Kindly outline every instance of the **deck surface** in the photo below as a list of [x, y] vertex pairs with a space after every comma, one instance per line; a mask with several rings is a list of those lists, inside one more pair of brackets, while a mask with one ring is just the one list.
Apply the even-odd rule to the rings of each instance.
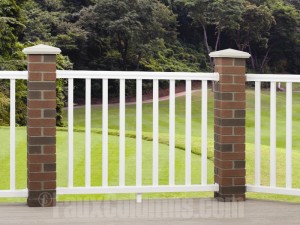
[[111, 225], [118, 224], [130, 225], [134, 224], [139, 225], [194, 225], [204, 224], [209, 225], [228, 224], [232, 225], [253, 224], [260, 224], [265, 225], [269, 224], [276, 225], [300, 224], [300, 204], [254, 200], [248, 200], [244, 203], [221, 203], [211, 199], [166, 199], [162, 200], [143, 200], [143, 203], [137, 203], [134, 201], [99, 201], [95, 202], [91, 201], [85, 202], [81, 201], [73, 202], [59, 202], [55, 208], [29, 208], [24, 204], [16, 203], [12, 204], [4, 203], [0, 204], [0, 224], [97, 224]]

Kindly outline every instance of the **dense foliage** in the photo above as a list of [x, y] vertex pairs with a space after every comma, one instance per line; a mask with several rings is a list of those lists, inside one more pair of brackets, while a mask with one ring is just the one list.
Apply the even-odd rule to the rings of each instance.
[[42, 42], [50, 43], [61, 48], [64, 55], [68, 56], [74, 65], [74, 69], [123, 70], [187, 71], [210, 70], [208, 52], [229, 47], [250, 52], [253, 56], [250, 65], [254, 71], [299, 73], [299, 1], [289, 0], [162, 0], [87, 0], [83, 1], [73, 0], [2, 0], [0, 4], [0, 63], [1, 69], [24, 69], [24, 57], [21, 52], [24, 47]]
[[[0, 70], [22, 70], [26, 68], [25, 58], [21, 51], [25, 47], [41, 43], [49, 43], [60, 48], [64, 55], [57, 58], [61, 69], [110, 70], [178, 71], [210, 71], [213, 65], [208, 56], [209, 52], [226, 48], [232, 48], [250, 52], [252, 56], [248, 66], [253, 72], [274, 73], [299, 73], [300, 69], [300, 16], [299, 1], [293, 0], [147, 0], [0, 0]], [[2, 92], [0, 96], [1, 112], [1, 118], [5, 118], [8, 98], [7, 90], [9, 86], [8, 82], [0, 81]], [[26, 101], [26, 91], [23, 92], [25, 84], [19, 84], [21, 91], [17, 93], [17, 100], [20, 105], [20, 117], [18, 121], [19, 125], [24, 125], [24, 105]], [[63, 103], [64, 81], [59, 81], [58, 93], [58, 118], [61, 118]], [[84, 96], [84, 85], [83, 81], [76, 82], [77, 97]], [[101, 83], [94, 82], [93, 95], [101, 93]], [[134, 83], [129, 84], [128, 93], [134, 90]], [[114, 89], [116, 82], [110, 82], [110, 88]]]

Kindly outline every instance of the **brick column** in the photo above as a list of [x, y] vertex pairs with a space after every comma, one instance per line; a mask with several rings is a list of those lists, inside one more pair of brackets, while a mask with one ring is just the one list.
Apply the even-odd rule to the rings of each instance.
[[56, 202], [56, 54], [60, 54], [60, 49], [44, 45], [38, 45], [36, 46], [27, 48], [22, 51], [29, 56], [27, 56], [29, 77], [28, 78], [27, 123], [27, 179], [28, 195], [27, 204], [31, 207], [48, 207], [55, 206]]
[[214, 147], [215, 181], [220, 187], [219, 192], [215, 192], [215, 198], [221, 201], [245, 201], [245, 177], [246, 173], [245, 164], [245, 127], [246, 101], [245, 84], [246, 80], [245, 71], [245, 60], [251, 56], [247, 53], [230, 49], [220, 51], [211, 53], [210, 57], [214, 58], [215, 72], [219, 72], [220, 76], [219, 82], [216, 83], [215, 88], [215, 92], [214, 129], [215, 134]]

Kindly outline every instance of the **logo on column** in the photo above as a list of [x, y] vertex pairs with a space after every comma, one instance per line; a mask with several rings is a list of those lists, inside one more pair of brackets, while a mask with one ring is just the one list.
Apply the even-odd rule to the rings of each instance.
[[52, 205], [53, 201], [53, 198], [51, 194], [47, 192], [44, 192], [40, 194], [38, 198], [38, 200], [39, 204], [43, 207], [47, 207]]

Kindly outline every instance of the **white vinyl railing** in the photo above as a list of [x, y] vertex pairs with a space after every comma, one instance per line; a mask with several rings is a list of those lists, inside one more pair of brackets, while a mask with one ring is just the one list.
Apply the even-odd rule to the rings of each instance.
[[[293, 117], [292, 113], [293, 111], [293, 83], [300, 83], [300, 75], [276, 74], [247, 74], [247, 81], [255, 82], [255, 180], [254, 185], [247, 185], [247, 191], [252, 192], [258, 192], [293, 195], [300, 195], [300, 188], [293, 188], [292, 183], [292, 137], [293, 131], [292, 127]], [[286, 161], [285, 163], [286, 187], [278, 187], [276, 179], [277, 175], [276, 170], [277, 170], [276, 161], [277, 163], [276, 144], [277, 139], [276, 130], [276, 119], [277, 109], [276, 104], [277, 82], [286, 83], [286, 106], [285, 104], [286, 112]], [[261, 171], [261, 106], [261, 82], [270, 82], [270, 186], [261, 186], [261, 174], [265, 171]]]
[[[68, 131], [69, 135], [68, 178], [68, 187], [61, 187], [57, 188], [57, 194], [86, 194], [121, 193], [137, 193], [137, 201], [141, 201], [141, 193], [154, 192], [181, 192], [204, 191], [218, 191], [218, 184], [208, 184], [207, 179], [207, 96], [208, 89], [207, 82], [209, 80], [217, 81], [220, 76], [216, 73], [170, 73], [150, 72], [84, 71], [57, 71], [57, 78], [63, 78], [68, 80]], [[74, 168], [73, 162], [74, 158], [73, 134], [74, 115], [73, 100], [74, 79], [85, 79], [86, 83], [85, 126], [85, 135], [86, 139], [85, 150], [85, 187], [74, 187], [74, 176], [73, 172]], [[119, 186], [109, 186], [108, 181], [108, 159], [109, 155], [108, 142], [108, 80], [115, 79], [120, 80], [119, 126]], [[102, 79], [102, 176], [102, 186], [91, 186], [91, 81], [94, 79]], [[136, 80], [136, 177], [135, 186], [126, 186], [125, 171], [125, 108], [125, 94], [126, 80]], [[201, 185], [191, 185], [191, 136], [192, 90], [192, 80], [198, 80], [202, 81], [202, 142]], [[153, 138], [152, 185], [143, 185], [143, 172], [142, 157], [143, 153], [142, 144], [142, 125], [143, 119], [142, 104], [142, 84], [143, 80], [153, 80]], [[175, 184], [175, 109], [175, 80], [186, 80], [186, 99], [185, 148], [185, 185], [179, 185]], [[159, 95], [159, 80], [170, 80], [169, 111], [169, 185], [159, 185]]]
[[[57, 189], [57, 194], [83, 194], [118, 193], [137, 193], [139, 199], [141, 193], [154, 192], [182, 192], [205, 191], [218, 191], [218, 185], [207, 183], [207, 165], [207, 80], [217, 81], [219, 77], [217, 73], [167, 73], [145, 72], [115, 72], [93, 71], [57, 71], [57, 77], [68, 79], [68, 185]], [[300, 83], [300, 75], [254, 74], [247, 74], [247, 81], [255, 81], [255, 183], [247, 186], [247, 192], [259, 192], [292, 195], [300, 195], [300, 189], [293, 187], [292, 165], [293, 117], [293, 83]], [[74, 79], [86, 79], [86, 102], [85, 135], [86, 139], [85, 148], [85, 187], [74, 187], [74, 111]], [[91, 186], [91, 83], [93, 79], [103, 79], [102, 120], [102, 186]], [[119, 181], [118, 186], [108, 186], [108, 159], [109, 155], [108, 142], [108, 83], [109, 79], [116, 79], [120, 81], [119, 125]], [[126, 108], [125, 89], [127, 80], [136, 80], [136, 184], [132, 186], [126, 186], [125, 153], [125, 112]], [[202, 122], [201, 181], [201, 185], [191, 185], [191, 84], [192, 80], [202, 80]], [[153, 80], [153, 136], [152, 185], [143, 186], [142, 167], [142, 123], [143, 119], [142, 108], [142, 80]], [[185, 144], [186, 148], [185, 155], [185, 182], [183, 186], [175, 184], [175, 108], [175, 80], [186, 80], [186, 116], [185, 131], [186, 135]], [[0, 79], [10, 80], [10, 149], [9, 190], [0, 190], [0, 197], [27, 197], [28, 193], [26, 189], [20, 190], [16, 188], [16, 131], [15, 118], [16, 104], [15, 100], [16, 86], [16, 79], [26, 80], [28, 75], [27, 71], [0, 71]], [[159, 80], [170, 80], [169, 114], [169, 185], [159, 185], [159, 87]], [[285, 165], [286, 183], [285, 187], [277, 187], [276, 160], [276, 142], [277, 138], [276, 131], [276, 82], [286, 82], [286, 160]], [[261, 171], [261, 133], [261, 82], [270, 82], [270, 186], [262, 186], [262, 175], [265, 171]]]
[[[208, 89], [206, 81], [211, 80], [215, 81], [219, 79], [218, 73], [172, 73], [150, 72], [116, 72], [94, 71], [57, 71], [57, 78], [63, 78], [68, 80], [68, 187], [57, 188], [57, 194], [80, 194], [103, 193], [137, 193], [138, 200], [142, 199], [140, 193], [155, 192], [182, 192], [205, 191], [218, 191], [218, 184], [207, 184], [207, 93]], [[74, 130], [74, 79], [85, 79], [86, 83], [85, 126], [85, 187], [74, 187]], [[119, 128], [119, 186], [108, 186], [108, 184], [108, 87], [108, 79], [120, 79]], [[102, 186], [96, 187], [91, 185], [91, 83], [93, 79], [103, 79], [102, 108]], [[125, 117], [125, 94], [126, 80], [136, 80], [136, 186], [125, 186]], [[142, 80], [153, 80], [153, 141], [152, 186], [144, 186], [142, 183], [142, 120]], [[186, 80], [186, 127], [185, 176], [185, 185], [175, 185], [175, 87], [175, 80]], [[201, 185], [191, 185], [191, 118], [192, 80], [202, 80], [202, 142]], [[170, 82], [169, 148], [169, 185], [159, 185], [159, 87], [159, 80], [169, 80]], [[16, 143], [15, 106], [16, 80], [21, 79], [25, 80], [28, 79], [28, 71], [0, 71], [0, 79], [10, 79], [10, 186], [9, 190], [0, 190], [0, 197], [27, 197], [28, 194], [27, 189], [21, 190], [16, 190]]]
[[[25, 79], [27, 79], [27, 71], [0, 71], [0, 79], [6, 80], [10, 80], [10, 148], [9, 146], [10, 151], [9, 156], [10, 160], [10, 167], [9, 172], [10, 176], [9, 189], [7, 190], [0, 190], [0, 197], [27, 197], [28, 193], [26, 188], [22, 190], [16, 189], [16, 120], [15, 116], [16, 108], [16, 80]], [[23, 168], [24, 170], [27, 168]]]

